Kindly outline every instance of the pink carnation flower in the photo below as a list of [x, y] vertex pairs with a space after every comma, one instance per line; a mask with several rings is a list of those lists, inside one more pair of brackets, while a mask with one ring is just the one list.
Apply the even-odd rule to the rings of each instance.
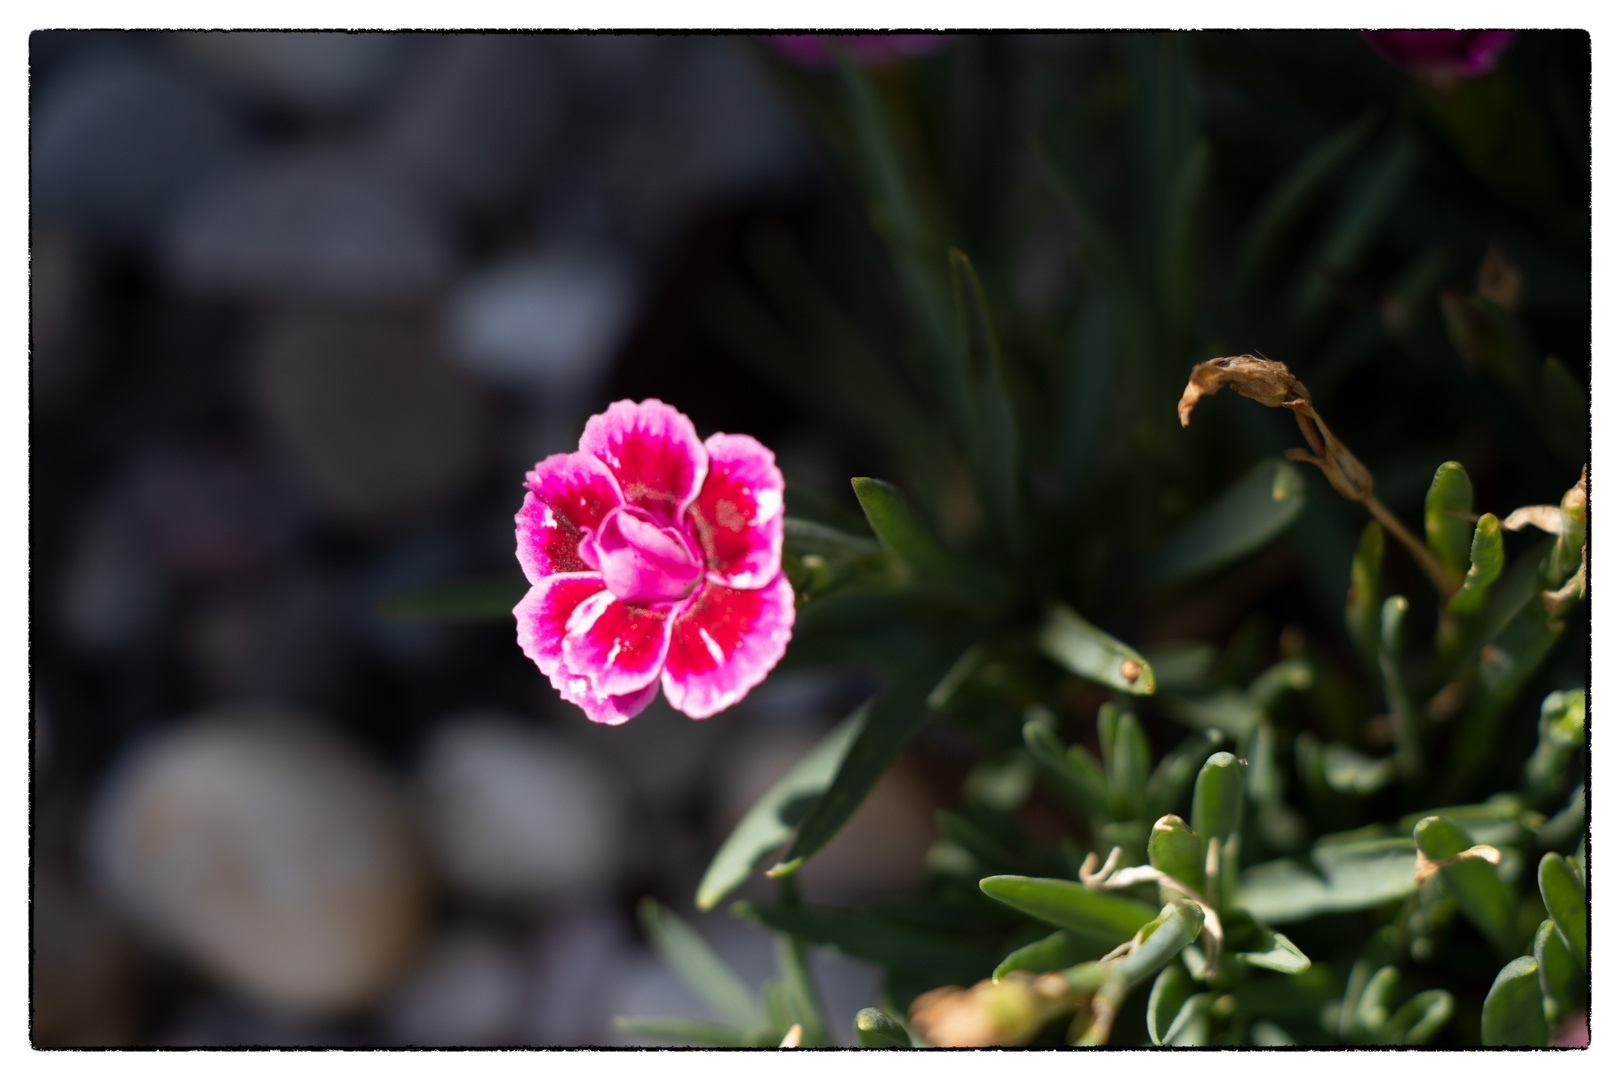
[[1372, 49], [1388, 61], [1440, 86], [1450, 85], [1458, 78], [1482, 75], [1493, 69], [1498, 55], [1508, 44], [1514, 33], [1510, 30], [1437, 30], [1431, 31], [1392, 30], [1388, 31], [1363, 31], [1362, 36]]
[[[869, 66], [937, 52], [949, 42], [951, 35], [935, 34], [867, 34], [833, 36], [860, 64]], [[819, 69], [831, 66], [834, 59], [826, 43], [826, 35], [769, 35], [765, 39], [782, 57], [801, 67]]]
[[688, 417], [654, 398], [638, 403], [621, 400], [587, 422], [576, 453], [550, 455], [527, 475], [525, 502], [516, 516], [517, 557], [532, 587], [514, 610], [519, 644], [566, 701], [578, 705], [596, 722], [618, 725], [646, 708], [661, 685], [671, 706], [696, 719], [706, 718], [738, 702], [767, 675], [785, 652], [794, 619], [793, 590], [781, 571], [784, 483], [771, 451], [749, 436], [717, 433], [701, 443]]

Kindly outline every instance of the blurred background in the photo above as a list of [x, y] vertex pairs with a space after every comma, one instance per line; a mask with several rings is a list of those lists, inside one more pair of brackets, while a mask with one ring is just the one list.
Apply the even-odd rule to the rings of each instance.
[[[719, 36], [38, 32], [31, 37], [32, 413], [33, 1037], [37, 1045], [566, 1045], [627, 1043], [610, 1018], [703, 1010], [641, 940], [634, 904], [649, 894], [679, 910], [753, 983], [771, 970], [771, 937], [749, 923], [690, 910], [697, 878], [745, 808], [876, 685], [861, 667], [790, 660], [737, 708], [698, 724], [657, 703], [622, 728], [591, 726], [519, 653], [509, 621], [445, 623], [386, 613], [386, 599], [452, 581], [517, 582], [512, 526], [524, 472], [545, 454], [574, 449], [584, 418], [617, 398], [662, 397], [709, 431], [747, 432], [774, 449], [789, 483], [789, 512], [835, 521], [856, 510], [847, 477], [894, 474], [883, 446], [819, 415], [746, 349], [738, 296], [778, 296], [794, 252], [859, 316], [882, 306], [881, 259], [813, 124], [812, 79], [756, 40]], [[1439, 459], [1463, 459], [1486, 507], [1552, 502], [1575, 481], [1586, 447], [1560, 420], [1514, 413], [1514, 382], [1465, 349], [1474, 291], [1516, 312], [1563, 373], [1546, 402], [1588, 385], [1586, 36], [1522, 33], [1509, 54], [1541, 113], [1510, 96], [1430, 123], [1431, 143], [1375, 142], [1314, 218], [1341, 246], [1313, 249], [1328, 268], [1294, 363], [1341, 435], [1375, 468], [1384, 501], [1411, 521]], [[931, 130], [917, 136], [949, 146], [950, 199], [989, 211], [964, 226], [1027, 346], [1040, 348], [1079, 295], [1072, 221], [1040, 187], [1022, 116], [1055, 94], [1073, 103], [1077, 130], [1116, 131], [1137, 87], [1124, 34], [960, 38], [910, 64], [922, 89], [979, 103], [977, 144]], [[1195, 97], [1225, 170], [1215, 209], [1250, 208], [1290, 162], [1371, 110], [1381, 120], [1411, 106], [1412, 80], [1349, 34], [1183, 35], [1203, 63]], [[840, 836], [800, 875], [809, 901], [849, 906], [904, 894], [920, 880], [936, 807], [955, 801], [976, 747], [932, 723]], [[1142, 615], [1154, 638], [1247, 638], [1258, 656], [1286, 625], [1334, 635], [1359, 521], [1332, 504], [1311, 509], [1289, 554]], [[876, 992], [877, 969], [822, 951], [816, 969], [836, 1033]], [[1208, 495], [1197, 470], [1130, 496], [1172, 522]], [[1487, 388], [1436, 416], [1424, 397], [1437, 357]], [[1488, 292], [1479, 268], [1491, 243], [1505, 244], [1517, 292]], [[1264, 436], [1198, 468], [1222, 473], [1276, 448]], [[1553, 661], [1556, 679], [1583, 681], [1585, 632]], [[1105, 184], [1123, 165], [1105, 152], [1088, 164]], [[1189, 337], [1172, 366], [1211, 356]], [[1271, 346], [1234, 328], [1229, 351]], [[1503, 448], [1531, 428], [1528, 457]], [[1188, 271], [1221, 283], [1220, 262]]]

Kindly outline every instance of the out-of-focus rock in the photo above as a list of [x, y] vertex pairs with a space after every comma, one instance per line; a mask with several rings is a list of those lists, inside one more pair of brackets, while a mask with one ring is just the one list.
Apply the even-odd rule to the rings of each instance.
[[548, 918], [527, 950], [532, 989], [521, 1034], [524, 1041], [533, 1045], [558, 1046], [603, 1044], [612, 1030], [607, 996], [622, 958], [629, 948], [623, 921], [611, 905], [593, 898], [577, 901]]
[[129, 997], [130, 950], [100, 905], [71, 884], [58, 869], [43, 864], [33, 879], [31, 1034], [35, 1046], [105, 1046], [126, 1044], [135, 1032]]
[[560, 113], [561, 97], [555, 78], [555, 46], [545, 36], [447, 35], [437, 45], [437, 55], [427, 59], [419, 82], [401, 95], [393, 118], [381, 140], [383, 152], [426, 190], [459, 206], [486, 207], [521, 193], [536, 180], [544, 161], [547, 143]]
[[451, 932], [427, 949], [421, 962], [395, 991], [385, 1009], [383, 1025], [390, 1042], [412, 1046], [485, 1046], [513, 1043], [524, 992], [521, 967], [513, 950], [498, 938], [475, 931], [463, 930]]
[[217, 710], [156, 737], [121, 763], [100, 793], [92, 820], [89, 851], [97, 878], [120, 909], [142, 927], [230, 988], [273, 1009], [308, 1015], [341, 1014], [370, 1003], [414, 952], [423, 919], [425, 879], [408, 817], [390, 783], [355, 753], [295, 714], [251, 706]]
[[660, 694], [633, 723], [613, 726], [590, 723], [577, 707], [559, 701], [550, 685], [541, 682], [541, 691], [550, 706], [563, 715], [578, 740], [593, 750], [629, 783], [639, 802], [662, 812], [699, 793], [711, 770], [715, 749], [729, 722], [718, 718], [698, 722], [676, 712]]
[[353, 525], [376, 525], [421, 507], [466, 482], [478, 464], [483, 438], [482, 402], [475, 388], [437, 353], [435, 333], [424, 316], [379, 313], [368, 315], [285, 315], [272, 323], [259, 351], [255, 373], [256, 397], [272, 428], [332, 512]]
[[137, 522], [117, 499], [108, 499], [90, 513], [79, 535], [57, 598], [59, 627], [70, 642], [83, 649], [100, 652], [122, 649], [153, 630], [162, 616], [167, 596], [166, 582], [150, 550], [142, 540]]
[[389, 85], [411, 43], [404, 37], [386, 33], [250, 31], [186, 31], [169, 34], [170, 41], [187, 56], [231, 87], [281, 106], [312, 112], [350, 112], [370, 104]]
[[453, 883], [470, 894], [502, 901], [541, 901], [603, 886], [619, 867], [626, 820], [622, 797], [604, 770], [588, 755], [561, 739], [500, 714], [473, 713], [450, 719], [431, 738], [420, 764], [420, 783], [427, 802], [431, 832], [439, 862]]
[[522, 391], [544, 400], [552, 411], [571, 411], [589, 397], [604, 377], [637, 312], [637, 284], [629, 261], [608, 249], [562, 249], [504, 262], [467, 279], [450, 302], [446, 322], [450, 356], [465, 370], [503, 389]]
[[[903, 760], [887, 770], [853, 816], [827, 845], [808, 859], [798, 874], [807, 899], [820, 903], [851, 905], [907, 893], [921, 882], [924, 855], [935, 838], [932, 796], [927, 786]], [[789, 730], [756, 729], [729, 749], [718, 784], [712, 840], [715, 850], [751, 806], [817, 743], [814, 734]]]
[[196, 292], [264, 301], [329, 305], [369, 305], [407, 302], [428, 298], [454, 273], [455, 255], [449, 228], [429, 199], [396, 170], [380, 159], [346, 152], [310, 152], [261, 161], [222, 176], [186, 204], [176, 222], [167, 252], [172, 274], [181, 285]]
[[137, 56], [115, 50], [86, 56], [50, 83], [34, 113], [31, 128], [31, 188], [34, 213], [45, 219], [57, 218], [89, 232], [121, 242], [156, 240], [174, 211], [200, 185], [243, 153], [246, 145], [227, 114], [189, 82]]
[[253, 455], [228, 448], [165, 448], [145, 455], [134, 464], [131, 482], [135, 509], [158, 556], [179, 576], [198, 578], [230, 577], [255, 570], [285, 553], [291, 544], [297, 521], [274, 473]]

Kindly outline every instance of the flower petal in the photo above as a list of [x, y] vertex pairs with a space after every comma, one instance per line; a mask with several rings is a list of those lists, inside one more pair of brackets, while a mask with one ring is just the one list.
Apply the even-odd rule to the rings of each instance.
[[578, 553], [579, 543], [585, 530], [595, 530], [605, 515], [624, 501], [613, 475], [599, 459], [589, 453], [555, 454], [538, 463], [525, 479], [529, 491], [516, 517], [517, 557], [531, 584], [538, 584], [547, 575], [583, 571], [589, 569]]
[[704, 583], [674, 620], [674, 630], [663, 668], [662, 683], [666, 697], [675, 708], [696, 720], [710, 716], [741, 700], [781, 659], [790, 638], [795, 614], [792, 587], [780, 573], [768, 586], [757, 590], [739, 590], [712, 583]]
[[669, 648], [675, 603], [627, 604], [605, 591], [582, 602], [570, 617], [562, 644], [562, 664], [572, 673], [588, 680], [591, 694], [604, 697], [625, 695], [642, 690], [657, 677]]
[[710, 468], [687, 516], [703, 551], [710, 581], [740, 589], [758, 589], [769, 583], [779, 573], [783, 539], [784, 483], [771, 451], [750, 436], [715, 433], [705, 443]]
[[590, 681], [582, 676], [574, 675], [563, 667], [550, 675], [551, 684], [565, 701], [581, 707], [590, 721], [610, 725], [620, 724], [642, 712], [656, 695], [659, 687], [658, 679], [653, 679], [642, 689], [629, 694], [603, 697], [590, 691]]
[[582, 602], [598, 594], [605, 594], [604, 578], [598, 573], [568, 573], [548, 576], [530, 588], [514, 609], [517, 625], [517, 640], [524, 654], [536, 663], [543, 674], [552, 675], [562, 663], [562, 644], [569, 618]]
[[590, 417], [580, 440], [580, 450], [598, 457], [614, 475], [627, 503], [651, 512], [665, 524], [676, 524], [701, 486], [707, 467], [707, 456], [690, 420], [676, 409], [654, 398], [637, 404], [626, 400], [613, 403], [604, 413]]

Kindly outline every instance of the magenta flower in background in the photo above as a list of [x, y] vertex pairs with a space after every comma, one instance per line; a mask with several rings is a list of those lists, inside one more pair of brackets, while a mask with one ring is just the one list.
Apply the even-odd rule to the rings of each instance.
[[621, 400], [587, 422], [576, 453], [551, 455], [527, 475], [525, 502], [516, 516], [517, 556], [532, 587], [515, 608], [518, 643], [562, 695], [598, 723], [619, 724], [645, 709], [661, 686], [672, 707], [699, 720], [735, 704], [766, 676], [785, 652], [794, 619], [793, 590], [781, 571], [785, 485], [771, 452], [750, 436], [716, 433], [702, 443], [686, 415], [654, 398], [638, 403]]
[[1510, 30], [1436, 30], [1430, 31], [1390, 30], [1386, 31], [1363, 31], [1362, 36], [1373, 50], [1391, 63], [1440, 86], [1448, 85], [1457, 79], [1482, 75], [1492, 70], [1499, 55], [1515, 34]]
[[[867, 66], [882, 64], [907, 58], [932, 54], [940, 50], [949, 42], [951, 35], [937, 34], [868, 34], [864, 35], [832, 35], [846, 49], [857, 62]], [[783, 58], [801, 67], [819, 69], [832, 66], [833, 56], [827, 45], [828, 35], [807, 35], [769, 35], [765, 39]]]

